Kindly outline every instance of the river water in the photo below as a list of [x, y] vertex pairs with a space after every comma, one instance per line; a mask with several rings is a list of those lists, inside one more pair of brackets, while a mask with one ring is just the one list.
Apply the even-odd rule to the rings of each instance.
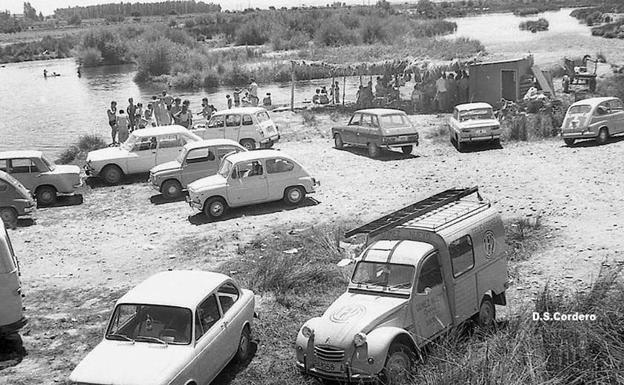
[[[106, 112], [111, 100], [116, 100], [120, 108], [125, 109], [128, 97], [133, 97], [135, 102], [142, 101], [145, 107], [151, 96], [163, 90], [149, 86], [139, 86], [133, 81], [134, 69], [132, 65], [84, 68], [80, 79], [76, 72], [76, 65], [73, 59], [13, 63], [0, 67], [0, 100], [4, 109], [0, 119], [0, 150], [17, 149], [38, 149], [57, 155], [71, 143], [75, 142], [79, 135], [87, 133], [99, 134], [108, 139], [109, 135]], [[589, 34], [589, 29], [569, 16], [570, 10], [562, 10], [538, 15], [549, 19], [552, 31], [535, 34], [518, 30], [517, 25], [525, 19], [508, 14], [494, 14], [455, 19], [459, 29], [452, 37], [463, 36], [478, 39], [487, 45], [493, 42], [540, 38], [545, 34], [567, 32], [574, 34]], [[202, 98], [206, 97], [218, 110], [226, 107], [226, 94], [232, 92], [232, 88], [218, 88], [210, 91], [192, 92], [169, 92], [191, 101], [191, 110], [196, 113], [200, 108]], [[260, 84], [259, 93], [260, 98], [267, 92], [271, 92], [274, 105], [290, 103], [290, 83], [278, 84]], [[321, 85], [329, 86], [330, 80], [300, 81], [296, 83], [296, 104], [311, 98], [316, 88]], [[358, 78], [348, 78], [346, 90], [347, 100], [353, 100], [359, 83]], [[62, 76], [43, 78], [43, 69], [61, 74]], [[402, 88], [404, 94], [409, 92], [406, 86]]]

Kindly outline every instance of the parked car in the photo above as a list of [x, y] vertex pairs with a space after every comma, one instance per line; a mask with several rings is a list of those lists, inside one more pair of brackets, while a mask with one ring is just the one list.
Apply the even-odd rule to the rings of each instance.
[[19, 265], [17, 258], [11, 244], [10, 238], [1, 219], [0, 221], [0, 310], [0, 343], [4, 344], [5, 342], [22, 343], [20, 338], [14, 338], [16, 333], [28, 323], [23, 311], [22, 294]]
[[80, 167], [73, 165], [57, 165], [40, 151], [9, 151], [7, 152], [0, 152], [0, 170], [8, 173], [16, 179], [29, 190], [33, 192], [37, 200], [40, 205], [52, 205], [56, 200], [58, 194], [74, 194], [77, 188], [82, 187], [82, 180], [80, 176]]
[[273, 150], [257, 150], [259, 151], [241, 152], [227, 156], [223, 159], [218, 174], [200, 179], [188, 185], [189, 195], [187, 199], [191, 207], [203, 212], [207, 217], [215, 219], [223, 216], [228, 208], [279, 200], [283, 199], [287, 203], [293, 205], [300, 204], [308, 193], [314, 193], [319, 182], [314, 178], [295, 160], [281, 151]]
[[125, 142], [118, 147], [110, 147], [89, 152], [86, 159], [85, 171], [88, 176], [100, 176], [110, 185], [118, 184], [125, 175], [144, 173], [148, 173], [152, 167], [176, 159], [184, 146], [188, 143], [201, 140], [201, 138], [180, 125], [152, 127], [133, 131]]
[[35, 207], [35, 203], [29, 191], [18, 181], [4, 171], [0, 171], [0, 218], [7, 227], [13, 228], [17, 227], [18, 217], [23, 216], [29, 216]]
[[182, 151], [175, 160], [157, 165], [150, 170], [150, 181], [153, 187], [160, 192], [166, 199], [174, 199], [180, 197], [188, 184], [198, 179], [216, 174], [219, 168], [221, 161], [225, 155], [245, 151], [247, 150], [236, 142], [228, 139], [212, 139], [188, 143], [184, 146]]
[[404, 154], [409, 154], [413, 151], [413, 147], [418, 145], [419, 141], [419, 135], [415, 127], [410, 121], [407, 115], [403, 111], [391, 109], [362, 109], [354, 112], [347, 125], [332, 127], [332, 137], [334, 138], [335, 148], [341, 149], [346, 145], [365, 147], [368, 149], [368, 155], [373, 158], [378, 157], [381, 148], [393, 149], [400, 148]]
[[569, 108], [564, 119], [562, 126], [562, 137], [566, 145], [571, 146], [579, 139], [595, 139], [597, 143], [602, 144], [606, 143], [611, 136], [618, 135], [624, 133], [624, 106], [621, 100], [615, 97], [599, 97], [586, 99], [573, 103]]
[[84, 384], [151, 385], [170, 385], [209, 384], [233, 357], [241, 361], [248, 359], [251, 353], [251, 336], [254, 314], [254, 292], [241, 288], [228, 276], [216, 273], [197, 271], [168, 271], [155, 274], [131, 290], [117, 301], [103, 339], [75, 368], [69, 378], [73, 383]]
[[507, 265], [504, 249], [504, 228], [498, 211], [478, 195], [474, 200], [467, 196], [478, 193], [477, 188], [447, 190], [378, 219], [346, 233], [347, 238], [356, 234], [367, 234], [368, 246], [358, 258], [347, 290], [322, 315], [306, 322], [299, 331], [296, 342], [296, 362], [301, 371], [316, 377], [342, 382], [357, 383], [379, 380], [383, 384], [408, 384], [403, 375], [411, 369], [422, 347], [451, 328], [471, 318], [485, 326], [493, 324], [495, 319], [495, 304], [506, 305], [505, 291], [508, 286]]
[[489, 103], [470, 103], [457, 105], [454, 110], [452, 115], [449, 119], [449, 131], [451, 143], [461, 152], [464, 148], [466, 143], [483, 142], [487, 141], [496, 146], [500, 146], [500, 139], [501, 131], [499, 121], [495, 118], [492, 106]]
[[260, 107], [241, 107], [214, 112], [207, 124], [197, 124], [192, 131], [205, 139], [228, 139], [236, 141], [249, 150], [260, 148], [269, 148], [280, 139], [280, 135], [276, 126], [265, 109]]

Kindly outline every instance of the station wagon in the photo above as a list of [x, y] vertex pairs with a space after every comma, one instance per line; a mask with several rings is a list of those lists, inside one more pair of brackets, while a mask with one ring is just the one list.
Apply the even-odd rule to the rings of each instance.
[[346, 145], [363, 147], [367, 148], [369, 156], [373, 158], [379, 156], [381, 148], [393, 149], [400, 148], [404, 154], [409, 154], [413, 151], [413, 147], [418, 145], [419, 135], [416, 129], [410, 121], [407, 115], [403, 111], [391, 109], [365, 109], [354, 112], [347, 125], [332, 127], [332, 134], [336, 149], [341, 149]]
[[150, 385], [208, 385], [233, 358], [243, 362], [251, 356], [251, 337], [255, 301], [253, 292], [241, 288], [228, 276], [216, 273], [199, 271], [168, 271], [155, 274], [135, 287], [117, 301], [103, 339], [78, 365], [70, 375], [70, 381], [79, 384]]
[[174, 160], [178, 157], [184, 146], [188, 143], [201, 140], [202, 139], [182, 126], [173, 125], [169, 126], [151, 127], [133, 131], [125, 142], [118, 147], [110, 147], [89, 152], [86, 159], [85, 171], [88, 176], [100, 176], [108, 183], [113, 185], [119, 183], [124, 175], [146, 173], [156, 165]]
[[4, 220], [4, 225], [10, 228], [14, 228], [17, 226], [18, 218], [22, 216], [30, 216], [35, 207], [35, 203], [29, 191], [18, 181], [3, 171], [0, 171], [0, 219]]
[[314, 193], [319, 182], [314, 178], [295, 160], [281, 151], [273, 150], [258, 150], [229, 155], [224, 158], [218, 173], [212, 176], [200, 179], [188, 185], [189, 195], [187, 199], [191, 207], [200, 210], [209, 218], [218, 218], [224, 215], [228, 207], [236, 207], [273, 201], [284, 200], [287, 204], [296, 205], [302, 203], [307, 193]]
[[73, 165], [57, 165], [40, 151], [9, 151], [0, 153], [0, 171], [6, 172], [12, 176], [33, 193], [40, 205], [50, 205], [55, 202], [58, 194], [74, 194], [79, 187], [82, 186], [82, 180], [80, 176], [80, 167]]
[[193, 131], [201, 137], [205, 139], [228, 139], [236, 141], [249, 150], [260, 148], [269, 148], [280, 139], [280, 135], [276, 126], [265, 109], [260, 107], [241, 107], [214, 112], [210, 119], [205, 125], [196, 125]]
[[27, 321], [23, 309], [19, 264], [10, 240], [8, 233], [0, 219], [0, 310], [0, 342], [4, 343], [9, 342], [18, 343], [22, 341], [18, 338], [6, 338], [13, 336], [22, 328], [26, 325]]
[[606, 143], [610, 137], [624, 133], [624, 106], [621, 100], [615, 97], [602, 97], [598, 98], [590, 98], [576, 102], [570, 106], [567, 112], [562, 125], [562, 137], [566, 145], [571, 146], [579, 139], [594, 139], [600, 144]]
[[450, 141], [459, 151], [463, 150], [466, 143], [483, 142], [490, 142], [497, 146], [500, 145], [500, 139], [501, 131], [499, 121], [495, 118], [492, 106], [489, 103], [470, 103], [457, 105], [454, 109], [453, 113], [449, 119], [449, 129]]
[[201, 178], [216, 174], [219, 168], [221, 160], [226, 155], [247, 150], [236, 142], [228, 139], [213, 139], [194, 142], [190, 143], [184, 146], [183, 150], [176, 159], [173, 161], [160, 164], [150, 170], [150, 181], [154, 189], [159, 190], [166, 199], [174, 199], [180, 197], [189, 183]]
[[506, 305], [505, 291], [508, 285], [507, 264], [504, 252], [504, 228], [498, 211], [479, 196], [472, 200], [469, 196], [477, 193], [477, 188], [447, 190], [382, 217], [346, 233], [347, 238], [360, 233], [366, 235], [367, 247], [355, 261], [355, 268], [346, 292], [342, 295], [320, 316], [307, 321], [300, 330], [296, 342], [296, 362], [301, 371], [316, 377], [343, 382], [357, 383], [378, 381], [384, 384], [404, 384], [409, 382], [405, 377], [412, 368], [423, 347], [449, 329], [471, 318], [483, 326], [491, 326], [495, 319], [495, 304]]

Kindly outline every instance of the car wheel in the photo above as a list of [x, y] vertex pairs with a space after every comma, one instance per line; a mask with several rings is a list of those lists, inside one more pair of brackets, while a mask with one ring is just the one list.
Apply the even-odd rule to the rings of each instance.
[[238, 348], [236, 354], [236, 361], [240, 363], [245, 361], [249, 358], [251, 351], [251, 333], [249, 327], [245, 327], [242, 332], [241, 335]]
[[18, 217], [16, 210], [10, 207], [6, 208], [0, 208], [0, 217], [4, 223], [5, 227], [13, 229], [17, 227]]
[[288, 204], [292, 205], [296, 205], [302, 202], [305, 197], [306, 193], [304, 189], [298, 186], [291, 186], [286, 189], [284, 195], [284, 201]]
[[409, 153], [410, 155], [413, 150], [413, 146], [412, 145], [408, 145], [406, 146], [402, 146], [401, 149], [403, 153], [404, 154], [408, 155]]
[[41, 186], [36, 190], [36, 194], [37, 203], [42, 206], [46, 206], [51, 205], [56, 201], [56, 191], [53, 187], [49, 186]]
[[575, 144], [575, 139], [573, 138], [564, 138], [564, 142], [567, 146], [571, 147], [572, 146]]
[[409, 383], [410, 373], [414, 364], [414, 354], [410, 348], [404, 344], [395, 342], [390, 346], [382, 374], [382, 383], [389, 385], [400, 385]]
[[242, 146], [249, 151], [253, 150], [256, 148], [256, 144], [254, 140], [250, 139], [244, 139], [240, 141], [241, 146]]
[[465, 148], [465, 144], [462, 143], [459, 139], [460, 138], [456, 138], [456, 147], [458, 151], [459, 152], [463, 152], [463, 151]]
[[369, 157], [374, 158], [378, 157], [379, 156], [380, 148], [374, 143], [369, 143], [368, 146], [368, 153]]
[[492, 142], [493, 147], [499, 148], [500, 146], [501, 148], [501, 144], [500, 139], [494, 139]]
[[171, 200], [176, 199], [182, 195], [182, 187], [180, 183], [176, 180], [171, 179], [164, 182], [161, 187], [161, 192], [164, 197]]
[[495, 314], [495, 307], [490, 297], [485, 297], [482, 302], [479, 310], [478, 317], [478, 322], [479, 326], [486, 328], [492, 327], [494, 324], [496, 315]]
[[336, 134], [334, 137], [335, 147], [337, 149], [343, 149], [344, 147], [344, 143], [340, 134]]
[[115, 185], [119, 183], [121, 180], [123, 174], [121, 170], [118, 166], [112, 165], [108, 165], [102, 170], [101, 175], [106, 182], [107, 183], [111, 185]]
[[220, 218], [224, 215], [227, 210], [227, 204], [222, 198], [218, 197], [208, 199], [204, 205], [204, 209], [203, 211], [206, 216], [212, 219], [216, 219]]
[[609, 133], [607, 128], [601, 128], [598, 135], [597, 140], [596, 138], [597, 143], [602, 145], [603, 144], [607, 143], [607, 142], [609, 138]]

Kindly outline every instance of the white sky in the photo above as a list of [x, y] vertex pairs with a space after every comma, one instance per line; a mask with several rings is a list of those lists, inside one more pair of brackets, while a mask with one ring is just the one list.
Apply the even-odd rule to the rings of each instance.
[[[332, 3], [337, 0], [202, 0], [206, 3], [217, 3], [221, 5], [222, 9], [239, 10], [251, 7], [258, 8], [267, 8], [270, 6], [274, 6], [278, 8], [284, 6], [288, 7], [305, 5], [310, 6], [321, 6]], [[62, 8], [70, 6], [81, 6], [92, 5], [100, 3], [119, 3], [121, 0], [28, 0], [38, 13], [40, 10], [45, 15], [51, 15], [56, 8]], [[19, 14], [23, 13], [23, 0], [0, 0], [0, 11], [9, 10], [10, 12]], [[348, 4], [375, 4], [377, 0], [339, 0]], [[150, 2], [157, 2], [161, 0], [127, 0], [123, 2], [129, 2], [134, 3], [138, 1], [143, 3]]]

